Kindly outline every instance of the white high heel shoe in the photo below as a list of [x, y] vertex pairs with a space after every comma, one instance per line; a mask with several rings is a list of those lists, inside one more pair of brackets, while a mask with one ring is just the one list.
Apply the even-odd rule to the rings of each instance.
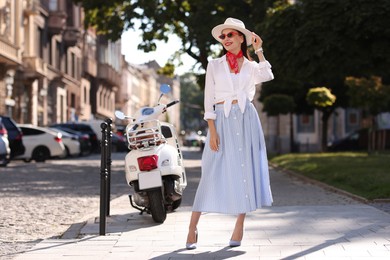
[[241, 241], [231, 240], [229, 242], [229, 246], [232, 247], [237, 247], [241, 245]]
[[244, 232], [242, 229], [242, 233], [241, 240], [236, 240], [230, 239], [229, 244], [230, 247], [236, 247], [241, 246], [241, 241], [243, 236], [243, 232]]
[[195, 243], [188, 243], [187, 241], [186, 245], [186, 249], [188, 250], [192, 250], [197, 248], [198, 235], [198, 231], [196, 229], [195, 231], [196, 239]]

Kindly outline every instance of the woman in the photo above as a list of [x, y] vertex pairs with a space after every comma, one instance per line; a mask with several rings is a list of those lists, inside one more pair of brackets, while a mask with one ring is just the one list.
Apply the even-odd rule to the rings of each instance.
[[[263, 206], [269, 206], [273, 203], [269, 180], [268, 164], [263, 133], [257, 112], [252, 103], [256, 90], [254, 85], [274, 79], [269, 62], [264, 58], [261, 38], [256, 34], [246, 29], [244, 23], [238, 19], [228, 18], [225, 23], [212, 28], [212, 36], [223, 45], [225, 55], [221, 57], [210, 61], [207, 68], [205, 90], [205, 112], [204, 119], [207, 120], [209, 129], [205, 147], [202, 157], [202, 176], [196, 194], [193, 206], [186, 246], [187, 249], [196, 249], [198, 233], [197, 226], [202, 211], [238, 215], [233, 233], [229, 243], [231, 247], [240, 246], [243, 234], [245, 214]], [[251, 60], [247, 52], [247, 47], [252, 44], [260, 63]]]

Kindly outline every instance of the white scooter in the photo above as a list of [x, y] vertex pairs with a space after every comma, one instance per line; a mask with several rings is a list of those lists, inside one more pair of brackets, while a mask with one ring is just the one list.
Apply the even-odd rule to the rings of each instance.
[[154, 221], [158, 223], [163, 223], [166, 218], [167, 211], [173, 211], [181, 205], [183, 191], [187, 185], [187, 181], [184, 167], [182, 154], [176, 132], [174, 126], [168, 123], [159, 121], [158, 118], [161, 114], [165, 113], [167, 108], [178, 103], [178, 99], [165, 105], [160, 103], [161, 97], [170, 91], [170, 85], [163, 84], [160, 88], [161, 94], [156, 107], [143, 107], [137, 111], [135, 118], [125, 115], [120, 111], [115, 111], [115, 116], [120, 119], [130, 119], [131, 121], [126, 128], [126, 136], [130, 151], [125, 158], [125, 166], [126, 178], [128, 185], [132, 186], [134, 190], [133, 195], [129, 195], [131, 205], [142, 212], [146, 212], [151, 214]]

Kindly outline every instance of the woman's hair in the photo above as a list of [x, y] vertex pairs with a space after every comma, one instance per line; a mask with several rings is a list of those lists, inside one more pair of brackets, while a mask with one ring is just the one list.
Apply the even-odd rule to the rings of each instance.
[[[241, 50], [243, 54], [247, 59], [251, 61], [252, 60], [250, 55], [249, 54], [248, 48], [246, 40], [245, 35], [239, 31], [235, 30], [236, 31], [240, 34], [239, 35], [243, 37], [244, 39], [244, 40], [241, 44]], [[227, 51], [223, 45], [223, 52], [221, 56], [225, 55], [227, 52]]]

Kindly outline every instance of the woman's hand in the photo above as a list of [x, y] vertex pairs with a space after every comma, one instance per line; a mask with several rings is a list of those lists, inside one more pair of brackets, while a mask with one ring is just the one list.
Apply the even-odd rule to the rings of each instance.
[[261, 48], [262, 46], [263, 41], [262, 40], [256, 33], [252, 32], [252, 43], [254, 50], [257, 50]]
[[212, 151], [217, 151], [219, 150], [220, 140], [218, 135], [216, 131], [210, 131], [210, 147]]

